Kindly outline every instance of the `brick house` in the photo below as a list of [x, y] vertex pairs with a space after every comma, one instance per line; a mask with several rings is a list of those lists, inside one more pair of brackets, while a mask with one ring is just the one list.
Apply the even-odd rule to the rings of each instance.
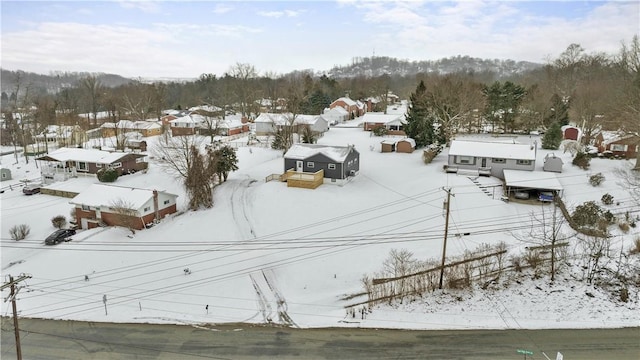
[[177, 212], [176, 203], [177, 195], [162, 191], [101, 184], [94, 184], [74, 197], [69, 203], [75, 206], [75, 219], [82, 229], [89, 229], [101, 226], [121, 226], [138, 230], [145, 229], [147, 225], [158, 221], [168, 215]]
[[57, 181], [64, 181], [72, 177], [77, 177], [79, 173], [92, 174], [96, 174], [98, 170], [104, 167], [111, 167], [117, 171], [118, 175], [127, 174], [147, 169], [148, 165], [145, 154], [126, 152], [111, 152], [94, 149], [70, 148], [61, 148], [35, 159], [44, 162], [40, 167], [43, 184], [50, 184]]
[[405, 115], [403, 114], [392, 114], [374, 113], [368, 112], [362, 117], [363, 125], [363, 129], [366, 131], [371, 131], [379, 127], [383, 127], [387, 129], [389, 135], [406, 135], [403, 129], [404, 124], [406, 124]]
[[139, 132], [143, 137], [147, 137], [161, 135], [162, 131], [162, 125], [156, 121], [139, 121], [121, 120], [116, 123], [107, 122], [101, 125], [101, 133], [102, 137], [110, 137], [129, 132]]
[[336, 107], [340, 107], [347, 111], [350, 119], [364, 115], [365, 110], [364, 106], [360, 105], [355, 101], [347, 97], [341, 97], [330, 104], [329, 108], [332, 109]]
[[189, 114], [170, 121], [169, 122], [172, 136], [179, 136], [192, 135], [196, 134], [197, 128], [205, 127], [206, 121], [205, 117], [201, 115], [197, 114]]
[[594, 144], [598, 149], [598, 153], [608, 153], [614, 156], [628, 159], [635, 158], [639, 150], [640, 144], [640, 136], [632, 134], [626, 134], [617, 132], [605, 131], [601, 131], [594, 137]]

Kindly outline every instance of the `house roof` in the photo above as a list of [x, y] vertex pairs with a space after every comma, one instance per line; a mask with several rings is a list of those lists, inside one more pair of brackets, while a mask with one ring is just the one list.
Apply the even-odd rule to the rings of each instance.
[[523, 144], [506, 143], [490, 142], [470, 141], [453, 140], [449, 150], [449, 155], [456, 155], [482, 157], [501, 158], [523, 160], [535, 160], [536, 156], [536, 150], [535, 145]]
[[190, 123], [195, 124], [199, 124], [205, 122], [205, 117], [201, 115], [197, 114], [189, 114], [170, 121], [168, 122], [170, 123], [185, 124]]
[[137, 121], [123, 120], [119, 120], [117, 123], [107, 122], [101, 125], [102, 128], [108, 128], [129, 129], [148, 129], [161, 128], [160, 124], [154, 121]]
[[330, 146], [314, 144], [294, 144], [284, 155], [285, 158], [303, 160], [317, 154], [322, 154], [337, 162], [344, 162], [348, 155], [353, 150], [352, 146], [339, 147], [337, 146]]
[[550, 190], [564, 190], [555, 173], [517, 170], [505, 169], [503, 171], [506, 185], [512, 187], [539, 189]]
[[[98, 207], [112, 207], [115, 201], [121, 200], [132, 206], [132, 208], [137, 210], [143, 207], [147, 202], [153, 198], [153, 190], [118, 186], [101, 184], [93, 184], [69, 201], [70, 204], [91, 206]], [[165, 191], [157, 191], [168, 196], [178, 197], [177, 195], [164, 192]]]
[[337, 99], [332, 103], [332, 104], [336, 102], [341, 101], [348, 105], [349, 106], [357, 106], [357, 103], [353, 100], [348, 97], [342, 97]]
[[[262, 113], [253, 121], [256, 123], [272, 123], [276, 125], [285, 125], [290, 123], [291, 117], [294, 116], [290, 113], [280, 114], [282, 113]], [[297, 114], [293, 123], [298, 125], [303, 124], [315, 124], [318, 120], [323, 119], [320, 115], [313, 115]]]
[[405, 124], [406, 120], [404, 114], [389, 114], [369, 112], [362, 115], [362, 122], [370, 123], [393, 124]]
[[[61, 148], [35, 159], [37, 160], [56, 161], [62, 162], [67, 161], [79, 161], [95, 163], [108, 164], [116, 162], [125, 156], [129, 155], [133, 153], [115, 152], [110, 152], [94, 149], [70, 148]], [[145, 155], [137, 154], [133, 154], [138, 157], [142, 157]]]
[[349, 112], [343, 108], [341, 107], [335, 107], [333, 108], [325, 109], [324, 112], [325, 115], [333, 115], [344, 116], [349, 114]]

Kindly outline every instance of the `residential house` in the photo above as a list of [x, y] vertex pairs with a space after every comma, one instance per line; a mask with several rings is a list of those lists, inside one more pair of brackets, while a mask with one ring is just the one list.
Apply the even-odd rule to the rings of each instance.
[[328, 121], [320, 115], [296, 115], [292, 122], [293, 115], [290, 113], [281, 114], [267, 113], [262, 113], [254, 120], [256, 135], [262, 136], [267, 135], [272, 135], [284, 127], [293, 126], [297, 128], [294, 132], [300, 132], [300, 126], [309, 126], [312, 132], [317, 135], [320, 135], [329, 130]]
[[347, 111], [349, 115], [349, 119], [353, 119], [360, 116], [364, 115], [365, 109], [365, 104], [359, 104], [355, 101], [347, 97], [342, 97], [335, 100], [330, 104], [329, 108], [332, 109], [336, 107], [340, 107]]
[[87, 133], [78, 125], [68, 126], [70, 125], [48, 125], [42, 133], [34, 136], [37, 143], [42, 143], [46, 142], [49, 146], [55, 147], [62, 146], [70, 146], [81, 145], [87, 141], [88, 139]]
[[213, 119], [211, 123], [207, 122], [201, 124], [197, 130], [198, 134], [206, 136], [214, 135], [227, 136], [236, 135], [249, 132], [250, 128], [248, 121], [242, 121], [239, 116], [234, 116], [232, 117], [226, 117], [224, 120], [220, 117]]
[[396, 147], [396, 151], [400, 153], [411, 153], [415, 150], [416, 146], [416, 143], [414, 139], [410, 138], [405, 138], [398, 141], [397, 140]]
[[207, 119], [205, 116], [197, 114], [189, 114], [170, 121], [169, 122], [172, 136], [177, 136], [192, 135], [196, 134], [198, 128], [205, 128], [207, 123]]
[[340, 107], [336, 107], [332, 108], [328, 108], [324, 109], [322, 116], [324, 118], [329, 122], [329, 125], [334, 125], [345, 122], [345, 121], [349, 120], [349, 113], [344, 108]]
[[544, 159], [543, 170], [544, 171], [561, 173], [562, 172], [563, 162], [561, 158], [556, 156], [554, 155], [556, 154], [547, 154]]
[[320, 170], [324, 170], [324, 177], [326, 181], [333, 182], [343, 182], [355, 175], [359, 172], [359, 161], [360, 155], [353, 145], [345, 146], [332, 146], [313, 144], [295, 144], [284, 154], [284, 171], [294, 171], [298, 173], [314, 173]]
[[35, 159], [44, 163], [40, 166], [43, 184], [49, 184], [59, 181], [64, 181], [72, 177], [76, 177], [80, 174], [95, 174], [100, 169], [104, 167], [109, 167], [115, 169], [119, 175], [127, 174], [147, 169], [146, 155], [137, 153], [125, 152], [111, 152], [94, 149], [70, 148], [61, 148]]
[[607, 156], [611, 156], [629, 159], [635, 158], [639, 150], [640, 142], [640, 136], [633, 134], [627, 134], [619, 132], [605, 131], [601, 131], [595, 136], [594, 145], [598, 148], [598, 152]]
[[70, 201], [75, 207], [75, 219], [82, 229], [89, 229], [101, 226], [121, 226], [133, 229], [140, 230], [172, 213], [177, 212], [176, 203], [177, 195], [162, 191], [100, 184], [93, 184]]
[[406, 135], [402, 127], [406, 124], [405, 114], [394, 114], [374, 113], [368, 112], [362, 117], [363, 127], [365, 131], [371, 131], [379, 127], [383, 127], [387, 129], [389, 135]]
[[161, 135], [162, 131], [162, 125], [156, 121], [140, 121], [120, 120], [116, 123], [106, 122], [101, 125], [102, 133], [102, 137], [111, 137], [130, 132], [139, 132], [143, 137], [147, 137]]
[[535, 169], [536, 151], [536, 144], [527, 144], [452, 140], [448, 155], [448, 163], [445, 167], [445, 171], [450, 172], [463, 173], [472, 173], [480, 175], [494, 176], [499, 178], [504, 179], [504, 175], [503, 170], [507, 169], [532, 171]]

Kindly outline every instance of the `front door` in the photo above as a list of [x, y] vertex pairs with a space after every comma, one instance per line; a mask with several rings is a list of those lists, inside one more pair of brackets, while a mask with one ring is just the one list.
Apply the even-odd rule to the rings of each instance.
[[296, 171], [299, 172], [303, 172], [303, 161], [299, 160], [297, 161], [296, 162]]
[[482, 158], [481, 165], [482, 168], [486, 168], [487, 164], [487, 160], [486, 158]]

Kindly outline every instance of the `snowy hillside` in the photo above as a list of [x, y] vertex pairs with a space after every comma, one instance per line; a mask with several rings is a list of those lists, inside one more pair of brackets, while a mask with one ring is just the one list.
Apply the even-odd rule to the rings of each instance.
[[[444, 186], [453, 191], [447, 256], [459, 255], [483, 243], [496, 244], [504, 240], [510, 254], [518, 254], [528, 245], [514, 238], [514, 228], [531, 222], [531, 215], [553, 205], [501, 202], [502, 189], [497, 178], [475, 178], [443, 172], [447, 152], [440, 153], [430, 165], [423, 164], [420, 150], [411, 154], [379, 152], [381, 139], [359, 128], [332, 128], [318, 143], [333, 145], [353, 144], [360, 153], [360, 174], [343, 186], [325, 184], [314, 190], [291, 188], [278, 181], [265, 182], [267, 175], [283, 172], [283, 153], [267, 148], [238, 146], [239, 171], [230, 174], [229, 180], [215, 189], [214, 206], [209, 210], [186, 211], [186, 196], [181, 185], [151, 158], [148, 172], [119, 177], [117, 185], [163, 190], [179, 195], [177, 212], [152, 228], [132, 234], [124, 228], [106, 228], [78, 231], [71, 242], [45, 247], [44, 238], [54, 231], [50, 219], [57, 215], [70, 216], [69, 199], [41, 194], [26, 196], [19, 189], [2, 182], [2, 275], [32, 274], [18, 295], [18, 306], [23, 317], [119, 322], [180, 323], [273, 322], [302, 327], [348, 326], [423, 329], [510, 328], [584, 328], [638, 326], [640, 322], [640, 301], [637, 288], [630, 288], [629, 302], [623, 303], [608, 290], [576, 280], [576, 269], [565, 269], [552, 285], [547, 277], [535, 279], [528, 275], [512, 281], [510, 287], [495, 285], [485, 290], [436, 292], [411, 301], [377, 307], [366, 313], [351, 314], [345, 309], [363, 289], [361, 278], [379, 272], [391, 249], [407, 249], [417, 259], [440, 258], [442, 250]], [[613, 169], [629, 164], [623, 160], [593, 159], [589, 172], [571, 166], [571, 154], [555, 151], [565, 162], [563, 173], [557, 176], [565, 189], [564, 200], [570, 208], [589, 200], [599, 201], [604, 193], [610, 193], [617, 201], [610, 209], [638, 215], [638, 206], [616, 180]], [[612, 226], [611, 259], [617, 260], [622, 252], [627, 254], [639, 232], [638, 226], [625, 233]], [[15, 185], [20, 179], [37, 177], [38, 171], [32, 159], [27, 166], [21, 157], [16, 165], [13, 155], [2, 156], [2, 166], [12, 170]], [[9, 238], [9, 227], [28, 223], [32, 233], [24, 240], [16, 242]], [[69, 180], [63, 185], [81, 190], [98, 181], [94, 177]], [[599, 188], [590, 186], [587, 176], [601, 171], [607, 179]], [[542, 171], [542, 160], [548, 152], [538, 149], [536, 171]], [[538, 139], [527, 136], [515, 140], [528, 144]], [[626, 259], [638, 268], [637, 254]], [[474, 233], [479, 226], [489, 226], [490, 231]], [[10, 314], [10, 304], [5, 302], [2, 315]], [[148, 138], [151, 147], [157, 145], [157, 138]]]

